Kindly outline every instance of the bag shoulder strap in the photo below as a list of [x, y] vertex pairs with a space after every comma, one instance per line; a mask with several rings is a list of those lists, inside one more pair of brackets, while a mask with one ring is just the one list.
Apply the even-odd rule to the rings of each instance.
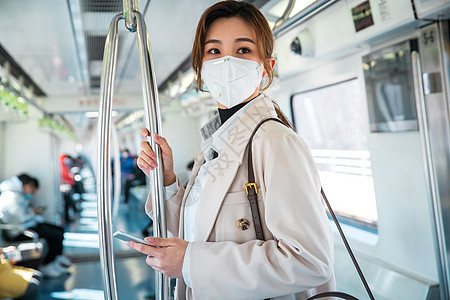
[[323, 188], [321, 188], [321, 193], [324, 200], [335, 223], [341, 237], [349, 255], [351, 258], [354, 265], [370, 299], [373, 300], [375, 299], [366, 280], [358, 263], [348, 242], [345, 236], [338, 220], [323, 190]]
[[245, 186], [248, 201], [249, 200], [256, 236], [257, 240], [264, 240], [264, 236], [263, 234], [261, 221], [258, 207], [257, 196], [258, 191], [257, 191], [252, 160], [252, 146], [253, 138], [257, 131], [261, 126], [261, 125], [267, 121], [272, 120], [279, 122], [283, 124], [281, 120], [277, 118], [267, 118], [258, 123], [251, 135], [248, 144], [248, 182]]
[[[257, 131], [261, 126], [264, 123], [270, 120], [276, 121], [284, 125], [285, 125], [280, 119], [271, 117], [264, 119], [258, 123], [251, 135], [248, 144], [248, 182], [245, 186], [247, 197], [249, 201], [256, 235], [256, 238], [260, 240], [264, 240], [263, 230], [258, 207], [257, 196], [258, 191], [256, 185], [253, 167], [252, 156], [252, 144], [253, 138]], [[357, 261], [345, 236], [334, 212], [322, 188], [321, 189], [321, 194], [334, 221], [341, 237], [362, 282], [371, 300], [375, 299]], [[345, 299], [353, 300], [357, 298], [345, 293], [337, 292], [326, 292], [318, 294], [307, 299], [310, 300], [333, 296]]]

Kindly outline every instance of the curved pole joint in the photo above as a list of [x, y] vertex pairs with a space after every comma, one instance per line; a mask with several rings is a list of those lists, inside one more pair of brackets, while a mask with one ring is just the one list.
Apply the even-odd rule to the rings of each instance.
[[[127, 28], [131, 31], [137, 31], [137, 38], [144, 104], [146, 115], [146, 124], [151, 133], [161, 134], [160, 116], [157, 83], [153, 66], [151, 49], [143, 16], [137, 9], [137, 0], [124, 0], [124, 13], [116, 15], [112, 20], [105, 46], [103, 67], [102, 68], [98, 130], [98, 158], [99, 166], [98, 173], [99, 179], [97, 183], [98, 191], [98, 208], [100, 243], [100, 253], [103, 271], [105, 290], [105, 299], [117, 300], [117, 296], [114, 265], [112, 235], [111, 206], [109, 162], [110, 158], [109, 151], [111, 128], [111, 117], [118, 44], [117, 24], [120, 19], [125, 18]], [[150, 173], [151, 185], [151, 192], [154, 215], [154, 236], [163, 238], [167, 237], [164, 200], [162, 169], [159, 167]], [[163, 273], [158, 272], [156, 278], [156, 300], [163, 300], [169, 299], [169, 280]], [[149, 139], [149, 143], [156, 153], [156, 162], [162, 167], [162, 159], [161, 150], [154, 140], [152, 135]]]
[[289, 0], [289, 1], [285, 10], [282, 15], [276, 22], [272, 30], [274, 30], [278, 27], [284, 22], [288, 19], [295, 5], [296, 1], [297, 0]]
[[136, 32], [137, 24], [136, 19], [134, 15], [134, 12], [139, 10], [138, 5], [138, 0], [123, 0], [123, 14], [125, 21], [125, 27], [131, 32]]

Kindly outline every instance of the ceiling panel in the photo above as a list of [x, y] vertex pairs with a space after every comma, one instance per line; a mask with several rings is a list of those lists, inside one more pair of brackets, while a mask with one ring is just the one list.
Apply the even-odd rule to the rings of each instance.
[[[59, 107], [63, 107], [69, 111], [73, 112], [80, 108], [80, 103], [84, 103], [84, 99], [98, 99], [101, 68], [104, 43], [112, 17], [121, 11], [122, 0], [2, 0], [0, 4], [0, 18], [2, 22], [0, 29], [0, 42], [13, 58], [49, 97], [48, 103], [60, 103]], [[190, 54], [192, 43], [198, 20], [205, 9], [217, 1], [209, 0], [139, 0], [139, 7], [145, 18], [153, 52], [154, 65], [158, 84], [164, 82]], [[135, 33], [131, 33], [125, 29], [124, 21], [119, 21], [119, 46], [116, 78], [116, 97], [126, 101], [126, 97], [138, 98], [141, 93], [141, 82]], [[83, 114], [74, 114], [65, 116], [78, 131], [86, 131], [91, 125], [92, 121], [87, 121]], [[61, 115], [66, 111], [60, 111]]]
[[[204, 0], [198, 0], [194, 1], [184, 0], [152, 0], [145, 15], [145, 19], [152, 49], [157, 81], [159, 85], [189, 56], [198, 20], [205, 9], [209, 6], [218, 1]], [[133, 81], [140, 83], [140, 75], [137, 52], [137, 47], [134, 47], [122, 78], [124, 82], [120, 84], [118, 91], [121, 93], [131, 92], [134, 87]], [[138, 89], [140, 92], [140, 84]]]
[[[12, 56], [44, 91], [50, 97], [69, 95], [83, 95], [87, 81], [83, 82], [82, 75], [83, 67], [88, 71], [99, 70], [100, 52], [112, 17], [117, 9], [117, 1], [51, 0], [15, 0], [15, 1], [0, 1], [0, 17], [2, 21], [0, 28], [0, 42]], [[163, 82], [181, 63], [189, 55], [197, 21], [204, 9], [216, 1], [204, 0], [152, 0], [145, 14], [145, 18], [152, 46], [158, 83]], [[122, 46], [119, 52], [117, 71], [118, 81], [117, 93], [140, 92], [141, 88], [135, 34], [128, 32], [122, 20], [119, 24], [119, 40]], [[84, 47], [76, 47], [68, 4], [73, 2], [79, 3], [86, 39]], [[78, 53], [83, 51], [86, 58], [94, 61], [94, 63], [80, 66]], [[140, 1], [140, 11], [144, 9], [148, 1]], [[98, 94], [98, 89], [94, 89], [87, 93]], [[94, 79], [98, 79], [98, 74], [93, 74]]]
[[66, 1], [50, 0], [17, 0], [13, 1], [0, 1], [0, 18], [2, 22], [0, 29], [0, 42], [10, 54], [42, 89], [48, 94], [72, 94], [80, 92], [80, 80], [72, 31]]
[[[13, 58], [47, 95], [54, 101], [61, 102], [61, 107], [65, 107], [68, 111], [76, 111], [82, 98], [94, 99], [99, 97], [99, 84], [103, 46], [112, 17], [121, 9], [121, 0], [16, 0], [12, 1], [0, 1], [0, 18], [2, 22], [0, 29], [0, 42]], [[197, 21], [204, 9], [216, 1], [206, 0], [152, 0], [147, 7], [148, 0], [140, 0], [139, 6], [144, 15], [153, 51], [157, 82], [161, 83], [189, 56]], [[119, 21], [119, 47], [117, 66], [116, 97], [133, 94], [138, 96], [141, 92], [141, 82], [136, 43], [136, 34], [125, 29], [124, 21]], [[66, 114], [65, 118], [71, 123], [78, 136], [83, 136], [92, 125], [93, 120], [85, 119], [84, 114]]]

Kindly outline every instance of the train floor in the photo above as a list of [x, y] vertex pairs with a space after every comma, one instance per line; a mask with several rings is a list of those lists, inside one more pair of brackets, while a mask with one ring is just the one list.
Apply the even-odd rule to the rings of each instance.
[[[97, 212], [97, 202], [96, 195], [92, 193], [83, 195], [84, 200], [81, 204], [81, 210], [76, 215], [74, 221], [67, 225], [64, 242], [64, 254], [72, 260], [72, 266], [68, 269], [70, 273], [59, 278], [51, 279], [43, 279], [38, 300], [61, 299], [86, 300], [103, 299], [103, 274], [99, 257], [98, 223]], [[124, 242], [114, 239], [113, 243], [115, 263], [115, 271], [118, 299], [137, 299], [141, 300], [154, 299], [154, 271], [146, 264], [144, 255], [128, 247]], [[142, 230], [150, 221], [145, 214], [142, 202], [133, 197], [128, 205], [120, 203], [117, 217], [113, 217], [113, 230], [121, 230], [142, 237]]]

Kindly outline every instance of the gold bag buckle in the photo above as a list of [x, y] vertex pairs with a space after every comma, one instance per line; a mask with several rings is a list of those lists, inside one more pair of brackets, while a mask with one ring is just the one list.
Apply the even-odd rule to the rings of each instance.
[[252, 188], [252, 186], [255, 190], [255, 194], [259, 193], [258, 192], [257, 188], [256, 183], [247, 183], [245, 186], [247, 196], [248, 194], [248, 188]]

